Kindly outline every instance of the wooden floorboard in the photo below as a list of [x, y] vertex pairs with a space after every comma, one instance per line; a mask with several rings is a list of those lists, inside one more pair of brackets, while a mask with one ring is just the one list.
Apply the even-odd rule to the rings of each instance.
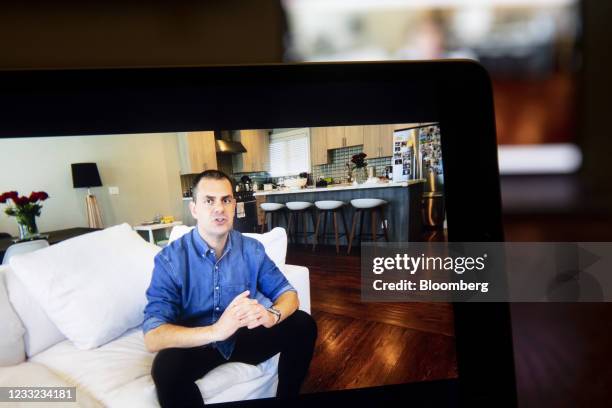
[[301, 392], [314, 392], [367, 387], [457, 377], [452, 308], [450, 304], [438, 303], [365, 303], [360, 301], [360, 260], [358, 247], [350, 256], [345, 254], [346, 247], [341, 247], [342, 254], [337, 255], [333, 246], [318, 246], [316, 252], [302, 245], [289, 245], [286, 263], [307, 266], [310, 272], [312, 314], [317, 322], [319, 333], [311, 366]]

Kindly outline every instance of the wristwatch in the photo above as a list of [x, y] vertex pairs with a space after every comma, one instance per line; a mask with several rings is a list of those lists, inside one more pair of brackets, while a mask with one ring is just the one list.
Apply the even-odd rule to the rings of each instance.
[[279, 310], [272, 307], [270, 307], [266, 310], [273, 314], [277, 317], [275, 324], [279, 322], [281, 318], [281, 313]]

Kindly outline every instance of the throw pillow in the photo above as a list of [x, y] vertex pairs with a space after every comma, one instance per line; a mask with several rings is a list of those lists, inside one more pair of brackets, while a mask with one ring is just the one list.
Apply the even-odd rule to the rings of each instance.
[[119, 336], [127, 330], [142, 323], [142, 311], [146, 304], [145, 292], [150, 282], [154, 258], [160, 248], [145, 241], [126, 223], [79, 236], [31, 253], [17, 255], [10, 260], [10, 265], [16, 275], [60, 331], [80, 349], [95, 348]]

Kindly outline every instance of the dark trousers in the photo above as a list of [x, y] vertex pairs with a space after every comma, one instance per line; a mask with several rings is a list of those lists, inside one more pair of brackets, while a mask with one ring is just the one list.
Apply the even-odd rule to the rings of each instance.
[[312, 356], [317, 335], [317, 328], [314, 320], [308, 313], [298, 310], [278, 324], [268, 329], [262, 326], [253, 329], [241, 328], [236, 333], [236, 345], [229, 360], [225, 360], [218, 350], [209, 346], [190, 348], [172, 348], [161, 350], [155, 357], [152, 368], [152, 375], [156, 388], [159, 402], [162, 407], [200, 407], [204, 405], [201, 393], [195, 382], [217, 366], [227, 362], [240, 362], [256, 365], [281, 352], [278, 367], [278, 380], [277, 397], [297, 395], [308, 370]]

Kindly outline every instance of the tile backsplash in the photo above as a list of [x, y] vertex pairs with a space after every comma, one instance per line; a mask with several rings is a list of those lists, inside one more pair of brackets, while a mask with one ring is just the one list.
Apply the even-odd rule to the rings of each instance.
[[[363, 145], [335, 149], [330, 151], [331, 161], [327, 164], [313, 166], [313, 179], [318, 180], [319, 176], [324, 178], [327, 177], [331, 177], [335, 180], [346, 181], [347, 175], [347, 168], [346, 163], [349, 162], [352, 156], [363, 151]], [[374, 158], [365, 157], [369, 167], [375, 167], [377, 176], [380, 176], [384, 174], [385, 166], [391, 165], [391, 156], [388, 157]]]
[[[331, 160], [329, 164], [312, 166], [312, 173], [314, 181], [318, 180], [319, 175], [324, 178], [331, 177], [335, 180], [346, 181], [347, 173], [347, 168], [346, 163], [349, 162], [352, 156], [363, 151], [363, 145], [360, 145], [330, 150], [330, 156]], [[272, 181], [276, 182], [278, 178], [274, 177], [270, 177], [269, 173], [265, 172], [259, 172], [255, 173], [244, 173], [233, 175], [237, 183], [242, 175], [247, 175], [256, 183], [261, 184]], [[376, 167], [376, 173], [379, 177], [384, 174], [385, 167], [391, 165], [391, 156], [387, 157], [375, 158], [366, 158], [368, 165]]]
[[233, 178], [236, 182], [236, 183], [240, 182], [240, 178], [245, 175], [251, 178], [251, 179], [254, 183], [261, 184], [267, 183], [274, 180], [275, 179], [271, 178], [268, 172], [257, 172], [253, 173], [245, 173], [235, 174]]

